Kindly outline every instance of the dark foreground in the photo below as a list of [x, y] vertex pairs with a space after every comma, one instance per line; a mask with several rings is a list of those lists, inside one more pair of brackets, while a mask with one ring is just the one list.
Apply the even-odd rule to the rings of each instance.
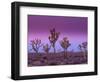
[[37, 53], [29, 53], [28, 56], [28, 65], [29, 67], [36, 66], [45, 66], [60, 65], [67, 65], [82, 64], [87, 64], [87, 54], [85, 54], [81, 52], [69, 52], [66, 54], [65, 55], [62, 51], [61, 53], [55, 53], [57, 54], [51, 53], [47, 54], [43, 53], [35, 54]]

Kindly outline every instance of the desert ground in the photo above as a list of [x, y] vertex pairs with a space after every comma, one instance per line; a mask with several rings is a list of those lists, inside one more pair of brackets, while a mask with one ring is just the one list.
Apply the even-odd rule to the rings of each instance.
[[71, 52], [63, 53], [65, 52], [61, 52], [57, 53], [53, 54], [55, 53], [37, 53], [39, 54], [33, 53], [28, 53], [28, 67], [37, 66], [47, 66], [62, 65], [70, 65], [83, 64], [87, 64], [88, 62], [87, 58], [88, 60], [87, 53], [84, 54], [83, 52]]

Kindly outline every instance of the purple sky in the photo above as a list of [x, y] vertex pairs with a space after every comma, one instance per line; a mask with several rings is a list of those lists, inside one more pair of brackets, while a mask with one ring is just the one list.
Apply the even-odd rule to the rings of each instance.
[[58, 44], [60, 40], [64, 37], [68, 37], [72, 45], [71, 49], [75, 48], [75, 46], [82, 42], [87, 41], [87, 30], [88, 18], [86, 17], [77, 17], [61, 16], [51, 16], [35, 15], [29, 15], [28, 18], [28, 42], [29, 44], [31, 40], [37, 38], [41, 39], [43, 43], [49, 43], [48, 37], [50, 33], [49, 30], [53, 28], [55, 28], [57, 32], [60, 32], [60, 34], [58, 42]]

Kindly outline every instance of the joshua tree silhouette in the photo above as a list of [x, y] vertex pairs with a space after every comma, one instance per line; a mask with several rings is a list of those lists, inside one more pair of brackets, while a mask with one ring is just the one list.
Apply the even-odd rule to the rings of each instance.
[[83, 51], [85, 56], [87, 53], [87, 42], [82, 42], [84, 43], [79, 44], [79, 48], [81, 51], [82, 53]]
[[43, 45], [43, 50], [48, 54], [51, 47], [51, 45], [50, 47], [47, 43], [46, 45]]
[[87, 51], [87, 42], [84, 42], [82, 43], [84, 51]]
[[41, 40], [39, 39], [35, 39], [30, 42], [32, 42], [32, 46], [33, 50], [37, 53], [35, 54], [38, 54], [40, 46], [41, 48], [43, 44], [41, 44]]
[[64, 49], [64, 53], [67, 55], [67, 51], [68, 47], [72, 44], [70, 44], [68, 38], [66, 37], [64, 37], [63, 40], [60, 41], [60, 44], [63, 49]]
[[80, 44], [79, 43], [78, 47], [82, 53], [82, 45]]
[[50, 34], [49, 37], [48, 37], [52, 47], [54, 48], [54, 55], [56, 53], [55, 44], [59, 37], [60, 33], [61, 32], [56, 32], [55, 28], [54, 28], [50, 30]]

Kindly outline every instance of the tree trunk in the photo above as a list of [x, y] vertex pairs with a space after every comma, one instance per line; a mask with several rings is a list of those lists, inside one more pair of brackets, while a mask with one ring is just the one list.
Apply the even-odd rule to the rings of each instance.
[[68, 54], [67, 52], [67, 48], [65, 51], [66, 55], [66, 59]]
[[48, 55], [49, 52], [47, 50], [46, 54]]
[[53, 44], [54, 51], [54, 55], [56, 53], [55, 44]]
[[67, 54], [65, 52], [67, 51], [64, 49], [64, 54]]
[[36, 51], [37, 56], [38, 55], [38, 51]]
[[64, 58], [66, 58], [66, 49], [64, 49]]
[[84, 50], [84, 60], [86, 58], [87, 52], [88, 51]]

